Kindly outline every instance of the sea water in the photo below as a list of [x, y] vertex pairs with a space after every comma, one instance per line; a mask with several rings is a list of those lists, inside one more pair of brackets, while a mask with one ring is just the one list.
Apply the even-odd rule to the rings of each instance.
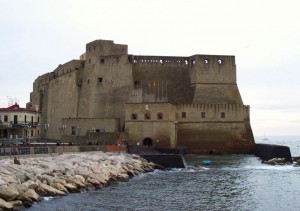
[[[140, 175], [133, 178], [128, 182], [120, 182], [108, 187], [98, 190], [83, 193], [73, 194], [63, 197], [46, 198], [40, 202], [33, 205], [29, 210], [141, 210], [145, 211], [156, 210], [238, 210], [270, 210], [274, 211], [279, 210], [300, 210], [300, 167], [294, 167], [293, 165], [273, 166], [262, 164], [260, 159], [251, 155], [230, 155], [208, 156], [190, 155], [185, 158], [190, 168], [184, 169], [173, 169], [165, 171], [157, 170], [153, 172]], [[300, 137], [268, 137], [269, 141], [261, 141], [261, 137], [256, 137], [256, 142], [261, 143], [282, 144], [290, 147], [293, 156], [300, 156]], [[207, 159], [212, 160], [211, 165], [207, 166], [201, 166], [202, 161]]]

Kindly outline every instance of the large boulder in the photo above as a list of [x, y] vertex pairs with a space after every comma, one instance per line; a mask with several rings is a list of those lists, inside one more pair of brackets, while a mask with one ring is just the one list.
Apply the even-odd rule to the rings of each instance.
[[36, 202], [38, 201], [40, 197], [35, 191], [36, 190], [31, 189], [27, 189], [25, 192], [20, 194], [17, 198], [18, 199], [24, 202], [27, 202], [27, 204], [30, 203]]
[[63, 196], [67, 195], [66, 193], [50, 186], [46, 184], [41, 183], [35, 190], [40, 196]]
[[17, 198], [18, 194], [19, 195], [18, 191], [15, 190], [6, 185], [2, 185], [1, 187], [0, 185], [0, 198], [1, 198], [7, 201], [12, 201]]
[[13, 209], [13, 205], [12, 204], [7, 202], [4, 200], [0, 198], [0, 210], [12, 210]]
[[19, 210], [24, 208], [24, 205], [22, 201], [20, 200], [17, 200], [13, 201], [9, 201], [9, 203], [13, 206], [13, 210]]

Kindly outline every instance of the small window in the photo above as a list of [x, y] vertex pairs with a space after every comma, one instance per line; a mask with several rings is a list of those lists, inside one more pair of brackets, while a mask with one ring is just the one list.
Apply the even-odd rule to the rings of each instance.
[[89, 65], [91, 63], [91, 59], [89, 59]]
[[71, 135], [76, 135], [76, 128], [77, 127], [73, 126], [71, 128]]
[[102, 76], [101, 78], [98, 78], [98, 82], [101, 83], [103, 82]]
[[157, 112], [157, 119], [162, 120], [163, 118], [163, 113], [159, 112], [158, 114]]
[[94, 46], [94, 51], [96, 48], [96, 46]]
[[89, 47], [89, 52], [91, 52], [91, 47]]
[[4, 122], [8, 122], [8, 116], [6, 115], [4, 115]]
[[90, 80], [88, 78], [87, 83], [88, 85], [90, 81]]
[[222, 64], [224, 62], [220, 59], [218, 59], [218, 64]]
[[105, 63], [105, 60], [104, 59], [100, 59], [100, 63], [103, 63], [101, 64]]
[[205, 118], [205, 112], [201, 112], [201, 118]]
[[182, 112], [182, 118], [186, 118], [186, 112]]
[[197, 63], [196, 62], [195, 60], [192, 60], [192, 63], [193, 65]]
[[135, 80], [134, 83], [134, 87], [135, 89], [140, 88], [141, 84], [142, 83], [138, 80]]
[[221, 118], [225, 118], [225, 112], [221, 112]]
[[131, 117], [132, 120], [137, 120], [137, 114], [132, 114]]
[[151, 115], [148, 113], [145, 114], [145, 119], [149, 120], [150, 118], [151, 120]]

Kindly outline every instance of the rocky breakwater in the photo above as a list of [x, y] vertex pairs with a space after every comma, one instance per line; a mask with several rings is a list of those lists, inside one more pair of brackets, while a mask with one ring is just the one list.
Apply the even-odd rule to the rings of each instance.
[[86, 153], [64, 154], [54, 156], [26, 158], [8, 158], [0, 160], [0, 210], [17, 210], [22, 208], [31, 206], [35, 202], [39, 201], [43, 196], [64, 196], [70, 193], [86, 191], [104, 187], [116, 181], [127, 181], [131, 177], [143, 173], [151, 171], [157, 166], [154, 163], [148, 162], [144, 159], [136, 155], [124, 154], [119, 155], [101, 152], [90, 152]]

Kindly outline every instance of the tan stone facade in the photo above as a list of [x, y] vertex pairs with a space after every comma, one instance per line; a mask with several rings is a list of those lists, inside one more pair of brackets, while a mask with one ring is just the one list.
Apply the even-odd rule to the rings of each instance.
[[38, 139], [40, 136], [40, 131], [39, 126], [41, 113], [35, 109], [31, 109], [21, 108], [17, 103], [6, 108], [0, 108], [0, 139], [3, 143], [11, 141], [12, 143], [16, 143], [20, 140], [29, 139]]
[[[85, 53], [80, 56], [80, 60], [73, 60], [57, 67], [54, 71], [40, 76], [35, 80], [28, 107], [38, 106], [42, 111], [42, 125], [50, 125], [45, 136], [50, 139], [60, 139], [69, 136], [89, 136], [91, 131], [96, 130], [105, 133], [114, 133], [118, 134], [127, 133], [129, 142], [133, 144], [142, 144], [174, 148], [180, 146], [186, 146], [190, 152], [199, 153], [213, 150], [228, 152], [248, 152], [254, 145], [254, 140], [250, 124], [250, 107], [243, 104], [236, 82], [235, 56], [213, 55], [196, 55], [188, 57], [142, 56], [129, 55], [127, 45], [120, 45], [108, 40], [97, 40], [87, 44]], [[63, 125], [67, 126], [63, 135], [59, 130]]]

